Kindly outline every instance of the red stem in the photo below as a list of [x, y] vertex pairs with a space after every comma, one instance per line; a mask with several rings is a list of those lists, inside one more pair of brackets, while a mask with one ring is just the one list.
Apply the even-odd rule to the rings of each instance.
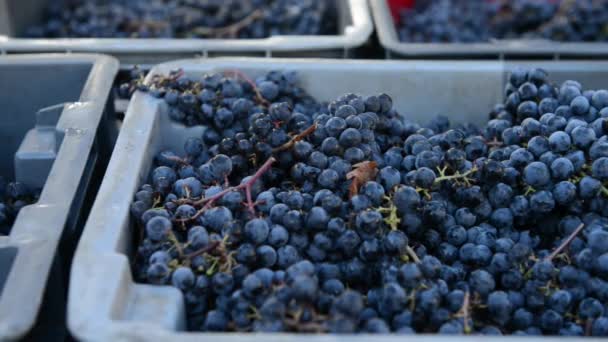
[[592, 334], [592, 328], [593, 320], [592, 318], [588, 318], [585, 323], [585, 336], [591, 336]]
[[545, 260], [550, 261], [563, 251], [574, 239], [583, 229], [584, 227], [584, 223], [581, 223], [570, 235], [567, 239], [563, 241], [557, 249], [553, 251], [550, 255], [545, 258]]
[[274, 149], [273, 150], [274, 153], [287, 150], [294, 146], [296, 142], [303, 140], [305, 138], [316, 130], [318, 126], [319, 125], [315, 122], [310, 126], [306, 129], [300, 133], [294, 136], [291, 140], [284, 144]]
[[179, 164], [184, 165], [188, 164], [187, 160], [183, 158], [181, 158], [177, 156], [170, 156], [165, 158], [168, 160], [173, 161]]
[[242, 79], [244, 81], [250, 85], [254, 91], [259, 102], [264, 105], [268, 106], [269, 102], [264, 99], [258, 89], [254, 82], [242, 72], [238, 70], [228, 70], [223, 73], [228, 76], [231, 72], [234, 76], [233, 77]]
[[199, 255], [212, 251], [220, 245], [220, 243], [219, 241], [215, 241], [205, 247], [191, 253], [185, 256], [187, 259], [191, 259]]
[[176, 222], [187, 222], [198, 218], [206, 210], [218, 200], [231, 191], [245, 190], [247, 198], [247, 205], [251, 212], [255, 214], [254, 204], [252, 200], [251, 192], [251, 188], [254, 183], [261, 178], [264, 173], [268, 171], [276, 160], [274, 157], [270, 157], [249, 180], [236, 186], [227, 188], [217, 194], [207, 198], [203, 198], [194, 203], [194, 205], [204, 205], [195, 215], [187, 219], [176, 220]]
[[252, 200], [251, 191], [251, 185], [249, 185], [245, 188], [246, 190], [246, 194], [247, 206], [250, 212], [255, 216], [255, 210], [254, 205]]
[[176, 74], [174, 75], [173, 75], [172, 79], [175, 80], [179, 79], [180, 78], [185, 74], [184, 70], [180, 68]]
[[230, 25], [223, 27], [214, 28], [204, 27], [199, 27], [193, 30], [192, 32], [202, 36], [221, 37], [227, 34], [232, 38], [235, 38], [239, 31], [249, 25], [256, 20], [263, 16], [263, 12], [261, 9], [257, 9], [241, 20]]

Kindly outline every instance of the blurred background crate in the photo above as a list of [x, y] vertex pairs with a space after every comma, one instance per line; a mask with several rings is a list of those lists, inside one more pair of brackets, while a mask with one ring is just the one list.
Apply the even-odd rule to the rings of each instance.
[[608, 43], [602, 42], [564, 42], [535, 38], [530, 39], [522, 38], [496, 39], [491, 38], [486, 42], [408, 42], [400, 40], [398, 30], [399, 12], [414, 5], [415, 0], [369, 0], [374, 20], [376, 32], [381, 46], [384, 50], [386, 58], [417, 59], [543, 59], [551, 59], [555, 60], [564, 59], [600, 59], [608, 57]]
[[177, 39], [160, 38], [156, 39], [120, 38], [74, 38], [34, 39], [22, 38], [29, 27], [40, 23], [45, 8], [50, 1], [44, 0], [27, 0], [23, 1], [7, 0], [0, 0], [0, 52], [5, 53], [74, 52], [91, 52], [111, 54], [118, 58], [124, 64], [152, 65], [161, 62], [180, 58], [228, 56], [295, 57], [322, 57], [341, 58], [353, 56], [354, 50], [366, 43], [373, 31], [373, 26], [367, 0], [329, 0], [330, 5], [335, 8], [338, 32], [334, 35], [296, 36], [276, 36], [260, 39]]

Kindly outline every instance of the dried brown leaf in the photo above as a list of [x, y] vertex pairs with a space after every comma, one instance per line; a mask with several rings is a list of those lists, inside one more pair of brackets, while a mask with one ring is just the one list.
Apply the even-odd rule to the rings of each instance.
[[353, 167], [353, 170], [349, 172], [346, 176], [347, 179], [352, 180], [350, 186], [349, 190], [349, 194], [350, 198], [358, 194], [359, 188], [364, 184], [369, 181], [374, 179], [378, 171], [377, 167], [377, 163], [374, 161], [366, 161], [355, 164]]

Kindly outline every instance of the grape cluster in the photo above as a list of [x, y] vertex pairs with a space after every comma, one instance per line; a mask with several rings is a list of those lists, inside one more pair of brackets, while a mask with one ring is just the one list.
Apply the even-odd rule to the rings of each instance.
[[593, 0], [571, 1], [567, 0], [553, 1], [522, 0], [508, 1], [504, 0], [492, 1], [477, 0], [473, 1], [459, 0], [431, 0], [429, 1], [417, 1], [414, 8], [401, 10], [399, 36], [401, 41], [414, 42], [479, 42], [488, 41], [493, 38], [505, 39], [529, 38], [534, 39], [543, 38], [558, 41], [608, 41], [608, 0]]
[[467, 42], [486, 41], [493, 37], [487, 27], [490, 7], [486, 1], [446, 0], [437, 1], [416, 1], [416, 6], [412, 8], [402, 9], [400, 15], [398, 34], [401, 41], [412, 42]]
[[566, 1], [563, 0], [563, 4], [557, 14], [539, 30], [542, 37], [560, 41], [608, 41], [608, 1], [602, 0]]
[[317, 0], [175, 0], [133, 0], [129, 1], [115, 0], [108, 1], [90, 0], [63, 0], [50, 2], [42, 25], [30, 27], [24, 34], [31, 38], [57, 38], [61, 37], [80, 38], [90, 37], [101, 38], [263, 38], [276, 35], [307, 35], [336, 34], [336, 10], [330, 2]]
[[[585, 91], [577, 81], [567, 81], [558, 87], [550, 82], [544, 69], [514, 70], [505, 89], [505, 101], [491, 110], [490, 119], [481, 129], [471, 124], [450, 125], [448, 118], [438, 116], [425, 126], [405, 121], [392, 107], [392, 98], [385, 94], [366, 97], [348, 94], [321, 106], [298, 87], [294, 72], [272, 72], [254, 81], [234, 72], [194, 79], [175, 71], [140, 88], [164, 99], [197, 123], [210, 125], [202, 137], [189, 137], [182, 153], [161, 151], [148, 180], [136, 194], [130, 210], [142, 237], [133, 267], [136, 279], [150, 284], [171, 285], [182, 291], [190, 330], [219, 331], [364, 333], [404, 333], [552, 335], [608, 336], [608, 90]], [[215, 115], [203, 118], [199, 115], [207, 109], [186, 111], [173, 99], [192, 95], [197, 107], [212, 107]]]
[[[222, 74], [207, 75], [201, 80], [194, 80], [184, 76], [180, 70], [173, 71], [168, 77], [155, 75], [150, 85], [144, 84], [144, 72], [137, 67], [130, 70], [129, 81], [120, 85], [118, 91], [118, 95], [123, 98], [130, 98], [135, 90], [145, 91], [158, 98], [163, 98], [169, 106], [169, 116], [174, 120], [188, 126], [199, 125], [204, 125], [209, 128], [205, 134], [205, 141], [209, 147], [219, 142], [222, 138], [222, 134], [230, 134], [234, 132], [244, 132], [248, 126], [249, 115], [253, 113], [262, 113], [271, 102], [287, 104], [296, 111], [308, 117], [320, 110], [321, 106], [296, 83], [296, 74], [292, 72], [286, 73], [272, 72], [255, 80], [255, 82], [237, 70], [227, 71]], [[272, 108], [277, 111], [286, 111], [277, 105]], [[287, 115], [283, 113], [277, 115]]]
[[29, 204], [34, 203], [37, 199], [39, 194], [35, 191], [33, 191], [23, 183], [17, 182], [11, 182], [7, 183], [4, 178], [0, 177], [0, 204], [0, 235], [8, 235], [16, 217], [20, 209]]

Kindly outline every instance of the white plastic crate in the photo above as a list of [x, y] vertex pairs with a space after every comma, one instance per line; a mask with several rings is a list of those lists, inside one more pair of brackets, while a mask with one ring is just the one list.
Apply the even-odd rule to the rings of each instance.
[[37, 22], [49, 0], [26, 0], [22, 1], [0, 0], [0, 52], [8, 53], [71, 52], [93, 52], [110, 54], [117, 57], [124, 64], [148, 65], [181, 58], [228, 56], [324, 57], [341, 58], [348, 56], [350, 50], [363, 45], [369, 38], [373, 30], [373, 26], [367, 0], [326, 0], [335, 2], [338, 22], [338, 33], [333, 35], [297, 36], [276, 36], [260, 39], [129, 39], [95, 38], [71, 39], [66, 38], [50, 39], [28, 39], [19, 37], [25, 28]]
[[[165, 149], [181, 150], [185, 139], [191, 136], [200, 136], [204, 127], [186, 127], [169, 119], [168, 108], [164, 101], [141, 93], [136, 93], [131, 102], [105, 177], [85, 228], [73, 262], [68, 303], [68, 326], [72, 334], [79, 339], [89, 341], [203, 341], [207, 340], [231, 342], [266, 341], [299, 341], [320, 342], [354, 340], [401, 341], [403, 336], [391, 335], [357, 336], [323, 335], [219, 333], [185, 332], [185, 313], [181, 292], [173, 287], [134, 283], [129, 260], [133, 234], [130, 207], [134, 194], [147, 177], [155, 155]], [[186, 60], [159, 65], [147, 77], [180, 68], [189, 76], [237, 69], [254, 78], [271, 70], [294, 70], [298, 73], [301, 86], [320, 101], [333, 99], [347, 92], [369, 95], [385, 92], [392, 96], [395, 108], [411, 120], [425, 122], [437, 114], [447, 115], [455, 122], [470, 121], [482, 123], [493, 105], [502, 100], [505, 81], [513, 65], [501, 62], [428, 62], [274, 59], [234, 58]], [[550, 71], [552, 80], [558, 82], [574, 77], [590, 88], [605, 86], [605, 80], [608, 75], [608, 62], [530, 63], [518, 63], [524, 67], [541, 66]], [[427, 335], [406, 337], [418, 341], [442, 339], [451, 341], [455, 338]], [[488, 338], [471, 336], [465, 338], [471, 341]], [[501, 337], [501, 341], [516, 340], [516, 337]], [[558, 340], [556, 338], [541, 338], [545, 341]]]

